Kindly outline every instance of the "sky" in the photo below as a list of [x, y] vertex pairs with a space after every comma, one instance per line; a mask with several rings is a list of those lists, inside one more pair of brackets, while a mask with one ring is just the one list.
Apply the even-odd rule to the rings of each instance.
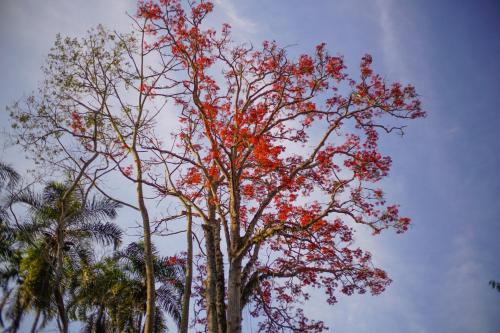
[[[216, 25], [226, 21], [233, 26], [235, 39], [257, 44], [266, 39], [288, 46], [292, 55], [311, 51], [319, 42], [326, 42], [331, 53], [344, 55], [348, 67], [354, 68], [365, 53], [372, 53], [376, 70], [389, 79], [415, 84], [429, 117], [411, 123], [404, 137], [392, 136], [383, 139], [382, 151], [393, 157], [393, 168], [384, 186], [389, 198], [401, 204], [401, 211], [414, 219], [410, 232], [400, 235], [389, 232], [375, 237], [359, 231], [356, 236], [359, 246], [372, 250], [375, 264], [384, 268], [394, 281], [380, 297], [367, 295], [339, 297], [339, 303], [331, 307], [326, 306], [320, 293], [315, 293], [313, 299], [305, 306], [306, 312], [316, 319], [324, 320], [333, 332], [345, 333], [382, 332], [430, 333], [435, 332], [500, 332], [500, 295], [488, 286], [489, 279], [500, 279], [500, 111], [500, 2], [493, 0], [416, 1], [376, 0], [321, 0], [309, 1], [287, 0], [215, 0], [215, 12], [210, 21]], [[135, 2], [124, 0], [73, 0], [0, 0], [0, 109], [33, 91], [42, 77], [40, 68], [56, 34], [80, 36], [88, 29], [100, 23], [111, 29], [127, 31], [130, 23], [124, 12], [134, 13]], [[0, 152], [0, 159], [23, 171], [29, 165], [20, 152], [4, 147]], [[8, 128], [8, 117], [1, 111], [0, 122], [2, 129]], [[244, 331], [252, 332], [254, 323], [247, 319]], [[7, 142], [2, 132], [0, 143]]]

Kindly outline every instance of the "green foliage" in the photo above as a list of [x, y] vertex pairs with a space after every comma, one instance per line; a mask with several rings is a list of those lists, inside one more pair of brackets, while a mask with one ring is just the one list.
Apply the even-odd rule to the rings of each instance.
[[[93, 244], [97, 242], [104, 245], [112, 245], [116, 248], [121, 243], [122, 231], [109, 220], [116, 217], [119, 205], [106, 198], [92, 197], [88, 199], [78, 187], [72, 188], [70, 183], [49, 182], [39, 194], [29, 188], [11, 196], [9, 205], [21, 205], [25, 207], [27, 216], [22, 223], [11, 225], [5, 222], [0, 225], [8, 231], [9, 238], [8, 251], [2, 251], [0, 281], [4, 291], [1, 303], [0, 313], [5, 313], [11, 324], [5, 328], [5, 332], [16, 332], [26, 312], [35, 312], [42, 315], [42, 326], [57, 315], [56, 292], [61, 294], [67, 308], [71, 306], [68, 295], [71, 291], [72, 282], [82, 269], [93, 262]], [[62, 268], [57, 263], [58, 249], [62, 249]], [[59, 280], [55, 277], [59, 268], [61, 272]], [[0, 325], [5, 326], [4, 322], [0, 319]]]
[[10, 228], [8, 219], [10, 218], [7, 211], [8, 199], [5, 199], [3, 195], [6, 190], [11, 191], [18, 182], [20, 178], [19, 174], [10, 166], [0, 161], [0, 261], [12, 255], [12, 244], [14, 236], [12, 228]]
[[[131, 243], [125, 249], [116, 252], [114, 256], [105, 258], [99, 262], [85, 268], [80, 272], [74, 297], [75, 306], [72, 313], [72, 317], [86, 323], [86, 332], [97, 332], [101, 330], [107, 332], [140, 332], [146, 302], [144, 248], [142, 243]], [[178, 324], [180, 320], [181, 305], [180, 303], [183, 290], [184, 280], [183, 266], [176, 264], [169, 264], [168, 259], [160, 256], [155, 249], [154, 258], [157, 288], [157, 308], [155, 312], [155, 332], [163, 332], [167, 329], [165, 315], [169, 315]]]
[[[109, 199], [95, 196], [89, 197], [78, 186], [70, 192], [70, 183], [50, 182], [38, 193], [30, 187], [11, 195], [2, 207], [6, 215], [0, 222], [0, 286], [3, 290], [0, 302], [0, 326], [7, 332], [18, 332], [21, 322], [29, 311], [42, 319], [40, 323], [35, 322], [34, 327], [41, 328], [58, 316], [55, 290], [61, 290], [70, 320], [84, 321], [84, 331], [97, 333], [104, 332], [141, 332], [146, 302], [144, 245], [140, 242], [131, 244], [119, 250], [122, 232], [111, 220], [116, 218], [119, 204]], [[177, 325], [180, 321], [181, 303], [184, 281], [184, 266], [169, 262], [169, 258], [160, 256], [157, 250], [153, 248], [155, 276], [157, 288], [157, 305], [154, 332], [167, 331], [166, 320], [169, 315]], [[19, 205], [26, 208], [26, 217], [21, 224], [11, 224], [6, 209], [8, 205]], [[19, 176], [11, 169], [0, 163], [0, 185], [7, 187], [19, 180]], [[114, 247], [113, 255], [95, 261], [94, 244]], [[63, 244], [63, 257], [62, 278], [60, 285], [56, 285], [57, 251], [59, 244]]]

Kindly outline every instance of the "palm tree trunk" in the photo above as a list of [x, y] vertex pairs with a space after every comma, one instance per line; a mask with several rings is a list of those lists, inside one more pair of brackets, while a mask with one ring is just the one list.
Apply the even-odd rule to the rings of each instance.
[[57, 238], [57, 254], [55, 274], [55, 296], [61, 324], [60, 329], [62, 333], [68, 333], [69, 327], [69, 321], [64, 303], [64, 293], [62, 288], [64, 251], [64, 244], [65, 211], [67, 200], [75, 190], [85, 173], [85, 171], [99, 155], [96, 151], [89, 160], [85, 161], [76, 177], [72, 182], [72, 183], [66, 190], [60, 200], [61, 207], [60, 208], [60, 216], [58, 222], [56, 240]]
[[56, 261], [55, 284], [55, 288], [54, 292], [61, 324], [61, 333], [68, 333], [68, 320], [64, 303], [62, 287], [63, 263], [63, 257], [64, 245], [63, 232], [60, 226], [57, 231], [57, 256]]
[[60, 329], [61, 333], [68, 333], [68, 321], [64, 305], [64, 301], [61, 293], [58, 286], [57, 288], [56, 286], [55, 295], [56, 301], [59, 315], [60, 323], [61, 324]]
[[182, 304], [182, 308], [181, 321], [179, 331], [179, 333], [188, 333], [189, 314], [190, 300], [191, 295], [192, 277], [193, 256], [192, 229], [192, 217], [191, 206], [187, 206], [187, 250], [186, 273], [184, 291], [183, 295]]
[[96, 333], [106, 333], [104, 313], [104, 309], [105, 310], [103, 305], [102, 304], [99, 308], [98, 314], [96, 322]]
[[35, 333], [36, 331], [36, 330], [40, 316], [40, 310], [37, 310], [34, 322], [33, 323], [31, 330], [31, 333]]

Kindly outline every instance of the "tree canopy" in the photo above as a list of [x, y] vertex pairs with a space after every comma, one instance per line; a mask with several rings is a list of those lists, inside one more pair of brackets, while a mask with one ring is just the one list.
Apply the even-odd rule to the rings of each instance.
[[[102, 224], [101, 218], [113, 217], [118, 204], [139, 212], [144, 242], [134, 243], [114, 256], [81, 269], [75, 295], [80, 302], [71, 313], [88, 323], [91, 330], [113, 329], [152, 332], [163, 330], [162, 311], [169, 314], [185, 333], [192, 314], [191, 327], [202, 332], [241, 333], [242, 312], [246, 307], [262, 332], [320, 332], [327, 329], [323, 322], [308, 318], [303, 309], [313, 287], [324, 291], [328, 305], [336, 303], [338, 294], [380, 294], [392, 282], [385, 270], [372, 264], [372, 256], [353, 238], [356, 228], [368, 228], [375, 235], [389, 229], [401, 234], [409, 229], [411, 219], [400, 214], [398, 205], [387, 202], [380, 181], [389, 174], [392, 159], [382, 153], [379, 138], [384, 135], [403, 134], [407, 121], [426, 116], [414, 87], [387, 81], [373, 70], [371, 55], [364, 55], [356, 72], [347, 69], [342, 56], [332, 56], [322, 42], [310, 53], [294, 57], [276, 42], [265, 41], [260, 45], [240, 43], [232, 38], [230, 25], [225, 24], [217, 31], [204, 23], [214, 8], [210, 1], [139, 1], [132, 34], [121, 34], [98, 27], [79, 39], [58, 37], [45, 66], [46, 79], [37, 94], [10, 108], [20, 144], [33, 152], [39, 163], [53, 165], [73, 175], [73, 185], [51, 183], [39, 199], [30, 192], [18, 195], [17, 200], [31, 204], [38, 221], [56, 221], [54, 227], [35, 229], [44, 237], [57, 240], [58, 264], [54, 264], [55, 300], [62, 331], [67, 332], [68, 310], [64, 302], [64, 256], [90, 238], [110, 243], [119, 232], [111, 224]], [[153, 247], [152, 236], [164, 227], [173, 234], [186, 233], [185, 254], [167, 260]], [[135, 188], [135, 203], [105, 189], [112, 176]], [[85, 191], [77, 191], [76, 183], [100, 193], [104, 202], [89, 200]], [[151, 209], [167, 201], [175, 207], [175, 213]], [[179, 228], [178, 218], [185, 218], [186, 225]], [[190, 299], [194, 299], [194, 310], [189, 310]], [[115, 307], [119, 298], [125, 307]], [[91, 218], [93, 212], [99, 212], [97, 220]]]

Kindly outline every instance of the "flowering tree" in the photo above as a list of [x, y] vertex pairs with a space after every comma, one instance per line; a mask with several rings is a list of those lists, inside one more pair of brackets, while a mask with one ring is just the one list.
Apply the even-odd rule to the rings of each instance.
[[398, 122], [425, 116], [413, 86], [386, 82], [371, 68], [372, 58], [368, 55], [362, 57], [359, 76], [348, 76], [342, 57], [328, 55], [325, 44], [318, 45], [312, 54], [304, 54], [294, 61], [275, 42], [264, 42], [260, 48], [232, 42], [229, 25], [224, 25], [220, 33], [203, 27], [203, 19], [214, 9], [210, 1], [189, 1], [185, 6], [178, 0], [140, 2], [138, 16], [151, 21], [147, 28], [154, 40], [153, 45], [177, 59], [184, 70], [180, 73], [185, 92], [174, 99], [181, 113], [176, 145], [169, 149], [153, 142], [150, 148], [157, 153], [158, 161], [166, 166], [166, 177], [152, 177], [151, 183], [161, 194], [174, 196], [193, 207], [202, 220], [205, 258], [199, 290], [204, 299], [203, 308], [206, 318], [198, 318], [198, 323], [206, 324], [208, 332], [241, 332], [242, 310], [248, 305], [253, 316], [261, 318], [260, 330], [268, 332], [295, 331], [319, 332], [326, 329], [324, 323], [307, 319], [299, 305], [309, 298], [306, 287], [324, 288], [330, 304], [336, 303], [335, 292], [380, 294], [391, 280], [383, 270], [372, 265], [370, 255], [354, 245], [353, 225], [367, 226], [375, 235], [388, 228], [400, 233], [408, 229], [410, 219], [399, 215], [398, 206], [386, 204], [383, 191], [375, 186], [390, 170], [391, 158], [378, 152], [379, 135], [393, 132], [402, 134], [404, 126]]
[[[107, 197], [139, 212], [142, 224], [144, 243], [146, 306], [144, 322], [144, 332], [153, 332], [155, 325], [155, 280], [152, 250], [152, 218], [146, 203], [147, 196], [143, 180], [144, 174], [147, 170], [148, 152], [141, 148], [154, 137], [154, 127], [163, 105], [154, 105], [152, 101], [154, 97], [170, 98], [176, 95], [174, 88], [178, 83], [166, 76], [167, 72], [174, 72], [177, 65], [175, 58], [163, 56], [157, 48], [146, 46], [145, 29], [148, 18], [133, 20], [135, 29], [134, 33], [124, 34], [110, 32], [99, 26], [82, 39], [58, 37], [48, 57], [44, 70], [46, 77], [37, 94], [28, 98], [24, 103], [17, 103], [9, 108], [19, 143], [34, 156], [37, 163], [46, 166], [56, 167], [74, 176], [75, 184], [81, 181], [89, 185], [88, 189], [96, 189]], [[115, 173], [132, 182], [136, 191], [136, 205], [109, 195], [105, 185]]]
[[[186, 283], [182, 307], [181, 332], [187, 332], [192, 278], [194, 282], [193, 296], [197, 298], [194, 324], [209, 332], [241, 332], [242, 310], [247, 306], [252, 316], [260, 318], [259, 329], [265, 332], [319, 332], [326, 329], [324, 324], [306, 317], [300, 305], [309, 298], [308, 288], [323, 288], [331, 305], [336, 302], [336, 292], [380, 294], [391, 281], [386, 273], [371, 263], [371, 255], [356, 246], [353, 236], [355, 226], [367, 227], [377, 234], [388, 228], [400, 233], [408, 229], [410, 219], [399, 215], [398, 206], [386, 203], [383, 191], [376, 185], [390, 171], [391, 159], [378, 151], [379, 134], [403, 133], [404, 121], [425, 116], [414, 88], [384, 81], [371, 67], [372, 59], [368, 54], [362, 58], [359, 75], [348, 75], [342, 57], [329, 55], [323, 43], [311, 53], [292, 58], [274, 42], [265, 42], [259, 47], [233, 42], [228, 24], [219, 31], [203, 28], [203, 21], [214, 8], [210, 1], [161, 0], [140, 2], [134, 23], [138, 31], [136, 37], [99, 30], [82, 40], [58, 39], [48, 64], [48, 77], [39, 102], [30, 99], [27, 112], [12, 108], [13, 116], [27, 134], [25, 142], [44, 156], [45, 151], [34, 144], [45, 144], [49, 138], [55, 142], [55, 157], [62, 153], [80, 176], [101, 191], [107, 174], [118, 173], [135, 184], [137, 206], [121, 202], [141, 213], [144, 237], [147, 304], [144, 332], [152, 332], [155, 300], [151, 244], [152, 224], [148, 202], [168, 197], [177, 199], [187, 217]], [[166, 124], [158, 119], [165, 114], [174, 125], [173, 141], [165, 140]], [[192, 235], [196, 237], [199, 253], [193, 254]], [[197, 272], [192, 277], [193, 255], [196, 259]]]

